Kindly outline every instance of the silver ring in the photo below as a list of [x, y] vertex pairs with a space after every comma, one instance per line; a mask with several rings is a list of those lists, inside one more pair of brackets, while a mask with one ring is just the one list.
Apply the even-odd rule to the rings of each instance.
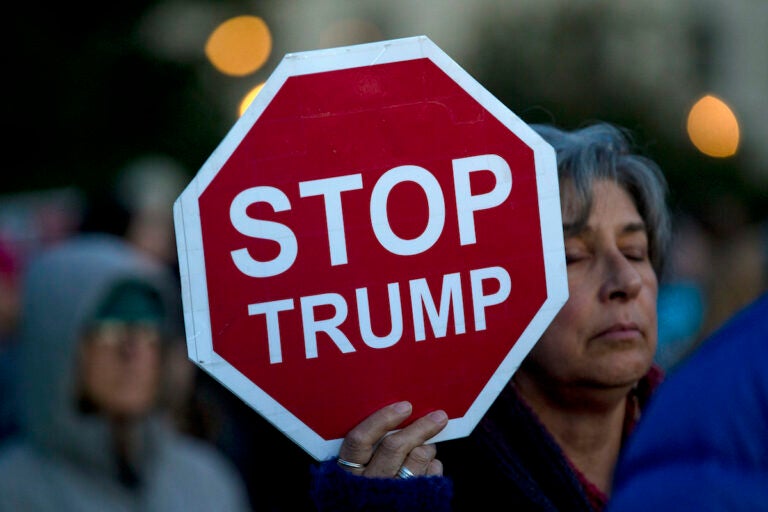
[[345, 460], [340, 457], [337, 458], [337, 463], [342, 466], [344, 467], [356, 469], [364, 469], [367, 465], [363, 464], [352, 462]]
[[397, 477], [403, 479], [411, 478], [415, 476], [407, 467], [403, 466], [402, 465], [398, 471], [397, 476]]

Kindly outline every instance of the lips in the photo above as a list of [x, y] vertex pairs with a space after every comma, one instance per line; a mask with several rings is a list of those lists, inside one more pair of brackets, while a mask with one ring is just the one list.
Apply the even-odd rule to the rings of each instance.
[[594, 337], [599, 339], [620, 341], [627, 340], [633, 340], [642, 336], [642, 332], [637, 324], [633, 323], [617, 323], [597, 333]]

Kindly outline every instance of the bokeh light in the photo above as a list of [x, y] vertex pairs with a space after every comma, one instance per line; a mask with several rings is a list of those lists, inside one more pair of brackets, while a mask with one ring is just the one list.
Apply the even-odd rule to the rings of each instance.
[[205, 53], [212, 65], [222, 73], [233, 76], [245, 76], [257, 70], [267, 61], [272, 49], [272, 38], [268, 25], [258, 16], [244, 15], [231, 18], [219, 25], [210, 35], [205, 45]]
[[239, 116], [242, 116], [247, 109], [264, 86], [264, 83], [261, 83], [250, 90], [245, 96], [240, 103], [239, 108]]
[[705, 95], [694, 104], [689, 113], [687, 123], [687, 128], [690, 139], [697, 149], [708, 156], [717, 157], [729, 157], [734, 155], [738, 148], [740, 136], [739, 123], [731, 108], [722, 100], [712, 95]]

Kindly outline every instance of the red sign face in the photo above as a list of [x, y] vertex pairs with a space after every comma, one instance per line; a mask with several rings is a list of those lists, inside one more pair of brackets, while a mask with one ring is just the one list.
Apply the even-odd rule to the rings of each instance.
[[[432, 410], [444, 409], [452, 419], [440, 439], [467, 436], [567, 297], [556, 173], [552, 149], [424, 37], [287, 56], [250, 108], [175, 204], [182, 281], [190, 356], [318, 459], [335, 455], [343, 435], [373, 411], [401, 399], [413, 402], [414, 419]], [[384, 51], [390, 58], [363, 63]]]

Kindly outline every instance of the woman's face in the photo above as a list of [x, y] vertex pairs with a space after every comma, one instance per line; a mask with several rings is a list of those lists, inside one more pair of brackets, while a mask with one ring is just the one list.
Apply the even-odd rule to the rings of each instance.
[[[657, 326], [656, 307], [658, 283], [648, 255], [648, 239], [643, 221], [628, 193], [613, 181], [601, 180], [593, 185], [593, 207], [584, 231], [565, 238], [565, 248], [569, 289], [569, 298], [529, 355], [522, 368], [526, 374], [535, 373], [537, 382], [544, 382], [559, 389], [626, 389], [642, 377], [651, 365], [657, 342]], [[574, 220], [573, 212], [563, 211], [563, 221], [566, 226]]]
[[115, 418], [132, 418], [141, 417], [149, 413], [155, 403], [159, 389], [160, 367], [160, 332], [155, 325], [131, 324], [116, 321], [102, 323], [89, 334], [81, 345], [81, 376], [84, 393], [102, 414]]

